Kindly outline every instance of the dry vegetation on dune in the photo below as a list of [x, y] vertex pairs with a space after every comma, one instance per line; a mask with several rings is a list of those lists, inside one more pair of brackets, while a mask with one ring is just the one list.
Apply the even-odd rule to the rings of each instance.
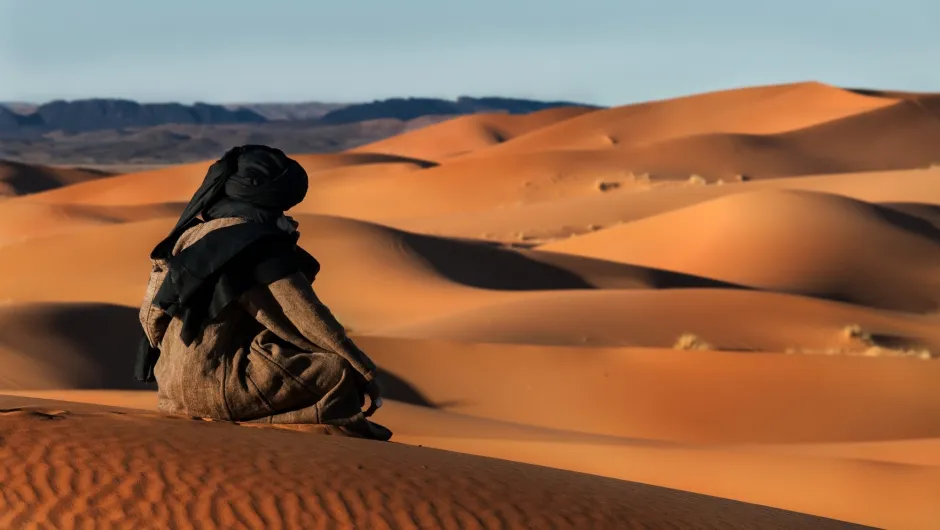
[[940, 323], [940, 124], [935, 117], [937, 96], [838, 89], [815, 82], [725, 91], [609, 109], [560, 108], [524, 116], [475, 115], [437, 123], [343, 153], [296, 155], [311, 176], [308, 198], [291, 212], [301, 225], [301, 244], [323, 264], [315, 284], [318, 293], [380, 366], [388, 403], [375, 418], [396, 432], [390, 445], [316, 434], [165, 418], [155, 413], [154, 388], [130, 381], [137, 315], [151, 246], [165, 235], [203, 176], [209, 161], [119, 175], [8, 164], [0, 169], [0, 293], [0, 395], [0, 432], [0, 475], [0, 527], [120, 527], [118, 521], [184, 527], [563, 528], [850, 528], [854, 525], [930, 530], [940, 523]]

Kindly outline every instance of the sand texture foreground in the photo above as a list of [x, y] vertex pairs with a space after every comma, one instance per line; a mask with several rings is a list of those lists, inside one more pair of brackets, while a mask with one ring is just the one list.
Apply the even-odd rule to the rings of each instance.
[[27, 520], [51, 528], [663, 528], [857, 528], [853, 525], [773, 509], [593, 476], [403, 445], [168, 418], [125, 410], [19, 398], [0, 398], [0, 424], [3, 434], [0, 505], [0, 527], [28, 528]]
[[209, 161], [110, 177], [82, 170], [0, 164], [0, 348], [0, 528], [576, 528], [847, 528], [853, 525], [912, 530], [940, 528], [940, 117], [940, 95], [842, 90], [815, 82], [724, 91], [608, 109], [556, 109], [525, 116], [464, 116], [339, 154], [295, 154], [311, 176], [307, 199], [290, 213], [300, 222], [301, 244], [323, 264], [314, 288], [379, 366], [388, 401], [374, 419], [395, 431], [392, 444], [372, 443], [305, 430], [295, 432], [162, 417], [155, 412], [155, 389], [131, 381], [138, 309], [147, 278], [149, 251], [169, 230], [204, 175]]

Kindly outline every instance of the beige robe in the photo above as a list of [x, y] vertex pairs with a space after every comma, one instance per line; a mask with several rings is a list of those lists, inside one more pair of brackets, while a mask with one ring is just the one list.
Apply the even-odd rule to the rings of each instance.
[[[244, 422], [324, 424], [351, 426], [354, 432], [374, 433], [373, 425], [363, 417], [362, 382], [375, 378], [376, 366], [350, 339], [326, 306], [319, 301], [310, 284], [301, 273], [296, 273], [266, 286], [257, 286], [243, 295], [238, 303], [231, 303], [217, 319], [208, 324], [203, 333], [188, 347], [180, 340], [181, 320], [170, 317], [151, 303], [166, 274], [165, 262], [156, 259], [140, 313], [140, 320], [151, 343], [162, 350], [154, 369], [158, 387], [158, 410], [171, 414]], [[225, 218], [202, 223], [186, 231], [173, 249], [174, 256], [213, 230], [243, 222], [239, 219]]]

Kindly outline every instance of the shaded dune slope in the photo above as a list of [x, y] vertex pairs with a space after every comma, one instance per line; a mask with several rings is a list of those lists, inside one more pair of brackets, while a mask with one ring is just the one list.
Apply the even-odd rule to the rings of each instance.
[[842, 300], [880, 308], [919, 312], [933, 312], [940, 304], [940, 230], [922, 219], [902, 212], [839, 196], [809, 192], [769, 190], [737, 194], [543, 246], [543, 249], [682, 272], [760, 288]]
[[85, 169], [68, 169], [26, 164], [0, 159], [0, 199], [36, 193], [94, 180], [109, 176], [107, 173]]
[[137, 341], [140, 336], [136, 310], [126, 307], [102, 304], [12, 304], [0, 305], [0, 389], [130, 389], [151, 388], [128, 377], [133, 371]]

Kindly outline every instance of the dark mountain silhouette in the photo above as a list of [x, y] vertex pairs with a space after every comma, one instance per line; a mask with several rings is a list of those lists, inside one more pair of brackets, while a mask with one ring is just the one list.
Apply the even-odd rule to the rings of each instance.
[[478, 98], [462, 97], [455, 100], [424, 98], [398, 98], [351, 105], [319, 103], [214, 104], [142, 103], [120, 99], [59, 100], [36, 106], [26, 104], [0, 105], [0, 157], [29, 163], [103, 165], [179, 163], [214, 158], [233, 145], [247, 143], [268, 143], [292, 152], [330, 152], [348, 149], [456, 116], [484, 112], [520, 114], [555, 107], [578, 104], [493, 97]]
[[167, 124], [207, 124], [262, 123], [268, 120], [256, 113], [245, 109], [230, 110], [222, 106], [200, 103], [190, 106], [174, 103], [143, 104], [129, 100], [111, 99], [89, 99], [72, 101], [57, 100], [38, 106], [33, 113], [19, 116], [20, 129], [32, 128], [47, 131], [61, 131], [73, 133], [99, 130], [155, 126]]
[[304, 102], [300, 103], [248, 103], [228, 104], [224, 106], [229, 109], [246, 109], [257, 113], [271, 121], [300, 121], [315, 120], [332, 111], [348, 106], [350, 104], [315, 102]]
[[546, 102], [522, 99], [491, 97], [480, 98], [460, 97], [456, 101], [432, 98], [396, 98], [351, 105], [329, 112], [319, 119], [325, 123], [337, 124], [388, 118], [408, 120], [430, 115], [462, 115], [486, 112], [504, 112], [512, 114], [522, 114], [557, 107], [580, 105], [572, 102]]
[[18, 130], [20, 126], [19, 120], [19, 116], [4, 106], [0, 106], [0, 131], [11, 131]]

